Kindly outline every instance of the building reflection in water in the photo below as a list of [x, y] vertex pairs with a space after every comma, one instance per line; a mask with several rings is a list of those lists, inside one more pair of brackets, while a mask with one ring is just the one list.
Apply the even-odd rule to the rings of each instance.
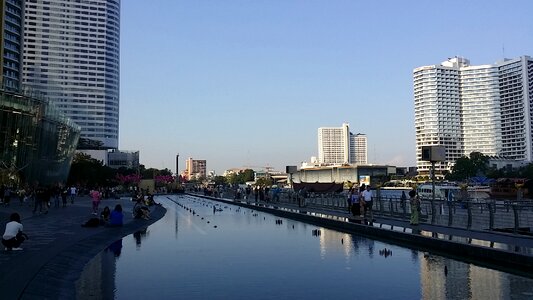
[[116, 262], [120, 257], [122, 249], [122, 238], [113, 243], [89, 262], [84, 268], [79, 279], [76, 283], [76, 299], [100, 299], [109, 298], [109, 295], [114, 295], [115, 290]]
[[[320, 266], [329, 274], [320, 283], [326, 286], [338, 286], [340, 278], [361, 278], [362, 286], [369, 291], [379, 291], [379, 295], [392, 298], [417, 299], [532, 299], [533, 287], [530, 279], [411, 249], [393, 245], [360, 236], [317, 227], [313, 225], [285, 219], [280, 223], [274, 223], [280, 218], [265, 214], [257, 214], [251, 210], [227, 210], [209, 223], [201, 217], [195, 217], [183, 212], [168, 214], [159, 222], [155, 223], [151, 234], [145, 229], [125, 239], [125, 247], [115, 275], [118, 249], [111, 246], [88, 264], [77, 284], [78, 298], [83, 299], [100, 295], [113, 295], [118, 298], [129, 299], [141, 292], [134, 282], [142, 275], [146, 282], [156, 282], [166, 287], [151, 296], [163, 298], [173, 293], [181, 295], [218, 295], [225, 292], [230, 300], [233, 296], [261, 291], [267, 285], [272, 290], [282, 289], [287, 295], [306, 295], [301, 282], [294, 282], [295, 289], [288, 288], [285, 281], [275, 279], [282, 274], [289, 278], [299, 278], [303, 283], [312, 282], [319, 275], [310, 271], [309, 265]], [[214, 284], [213, 290], [199, 283], [205, 279]], [[133, 274], [130, 270], [132, 266], [143, 269], [142, 274]], [[233, 287], [232, 277], [241, 282], [243, 286]], [[269, 263], [257, 263], [258, 252], [262, 260]], [[282, 261], [283, 272], [275, 268]], [[178, 225], [180, 233], [179, 244], [177, 240]], [[141, 243], [145, 245], [141, 251], [134, 251], [139, 249]], [[298, 254], [294, 255], [292, 249], [298, 249]], [[219, 225], [218, 229], [212, 229], [214, 224]], [[264, 272], [259, 276], [254, 272]], [[387, 288], [382, 290], [385, 281]], [[203, 209], [198, 205], [197, 211]], [[218, 263], [214, 268], [212, 262]], [[173, 279], [181, 279], [178, 283]]]
[[519, 295], [523, 295], [523, 300], [533, 296], [533, 286], [530, 285], [530, 279], [505, 273], [442, 257], [426, 253], [425, 255], [419, 254], [421, 275], [421, 279], [422, 299], [504, 299], [508, 295], [514, 295], [521, 299]]

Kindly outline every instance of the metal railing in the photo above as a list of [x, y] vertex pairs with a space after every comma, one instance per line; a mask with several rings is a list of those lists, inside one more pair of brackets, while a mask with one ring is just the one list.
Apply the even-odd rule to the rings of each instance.
[[[530, 230], [533, 226], [533, 201], [529, 200], [512, 201], [508, 200], [482, 199], [470, 199], [463, 201], [454, 201], [421, 199], [421, 210], [420, 219], [422, 223], [466, 229], [500, 231], [512, 233], [533, 234]], [[308, 207], [342, 211], [349, 215], [348, 209], [347, 194], [311, 194], [304, 198], [292, 191], [285, 191], [274, 196], [270, 194], [264, 198], [264, 202], [281, 203], [286, 203], [303, 207]], [[389, 196], [374, 196], [373, 201], [373, 215], [409, 221], [411, 211], [411, 206], [409, 200], [402, 201], [401, 197]], [[235, 194], [231, 191], [226, 191], [220, 196], [226, 198], [233, 199]], [[255, 201], [255, 197], [253, 193], [248, 196], [248, 200]], [[246, 198], [244, 194], [240, 200]]]

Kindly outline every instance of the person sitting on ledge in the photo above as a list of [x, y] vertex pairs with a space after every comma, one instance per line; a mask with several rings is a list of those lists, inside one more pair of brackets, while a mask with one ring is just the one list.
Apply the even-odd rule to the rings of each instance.
[[105, 225], [108, 224], [109, 220], [110, 220], [110, 216], [111, 212], [108, 206], [106, 206], [103, 210], [100, 215], [100, 221], [101, 225]]
[[20, 215], [17, 213], [12, 213], [10, 216], [10, 222], [7, 223], [4, 234], [2, 238], [2, 243], [5, 247], [5, 250], [22, 250], [20, 246], [24, 240], [28, 239], [28, 237], [23, 231], [23, 226], [21, 223]]
[[111, 227], [118, 227], [123, 225], [123, 218], [124, 216], [122, 210], [122, 206], [119, 204], [117, 204], [114, 209], [110, 214], [109, 225]]
[[133, 209], [133, 216], [135, 219], [139, 219], [142, 218], [146, 220], [150, 219], [150, 212], [149, 208], [143, 205], [142, 202], [143, 201], [138, 200]]

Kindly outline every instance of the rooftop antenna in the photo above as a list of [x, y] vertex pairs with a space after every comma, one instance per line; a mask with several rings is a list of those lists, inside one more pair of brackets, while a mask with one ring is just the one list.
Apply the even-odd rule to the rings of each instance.
[[503, 43], [502, 45], [502, 50], [503, 60], [505, 60], [505, 47]]

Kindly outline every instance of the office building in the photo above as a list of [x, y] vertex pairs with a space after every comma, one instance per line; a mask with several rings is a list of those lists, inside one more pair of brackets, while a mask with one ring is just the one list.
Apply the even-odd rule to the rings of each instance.
[[321, 164], [350, 164], [350, 137], [349, 124], [343, 122], [342, 127], [322, 127], [318, 128], [318, 162]]
[[100, 141], [105, 148], [117, 148], [119, 128], [119, 50], [120, 0], [100, 0], [82, 1], [60, 0], [25, 0], [24, 21], [24, 40], [23, 83], [41, 92], [55, 103], [69, 118], [81, 126], [81, 138]]
[[352, 159], [352, 163], [360, 165], [364, 165], [368, 163], [368, 151], [367, 138], [365, 134], [357, 133], [359, 134], [353, 135], [351, 133], [351, 139], [353, 146], [351, 146], [351, 151], [353, 148], [353, 154], [351, 155]]
[[327, 165], [358, 164], [367, 164], [367, 140], [366, 135], [362, 134], [353, 135], [350, 131], [349, 124], [343, 123], [341, 127], [322, 127], [318, 128], [318, 164]]
[[21, 86], [21, 74], [23, 45], [22, 40], [23, 0], [0, 0], [0, 130], [0, 185], [17, 185], [23, 183], [51, 184], [66, 181], [80, 132], [80, 127], [72, 122], [41, 94], [27, 87]]
[[16, 93], [0, 89], [0, 184], [13, 184], [28, 183], [33, 184], [37, 183], [46, 185], [66, 181], [79, 137], [80, 129], [78, 125], [72, 122], [67, 118], [47, 100], [30, 94]]
[[0, 51], [2, 59], [2, 63], [0, 66], [0, 82], [5, 91], [18, 91], [21, 86], [23, 40], [23, 2], [20, 0], [0, 0], [0, 7], [1, 11], [0, 18], [0, 39], [3, 43], [0, 43]]
[[442, 145], [446, 150], [446, 161], [436, 163], [436, 174], [443, 173], [451, 170], [456, 160], [475, 151], [490, 156], [496, 156], [508, 159], [531, 161], [533, 157], [532, 148], [532, 110], [531, 105], [533, 90], [533, 61], [528, 55], [513, 59], [507, 59], [493, 64], [472, 66], [468, 59], [457, 57], [451, 58], [439, 65], [433, 65], [416, 68], [413, 72], [414, 87], [416, 145], [417, 167], [420, 174], [429, 174], [430, 162], [421, 161], [421, 146]]
[[195, 160], [192, 158], [188, 158], [186, 161], [186, 169], [184, 173], [183, 174], [186, 179], [189, 180], [193, 179], [206, 178], [206, 160]]

